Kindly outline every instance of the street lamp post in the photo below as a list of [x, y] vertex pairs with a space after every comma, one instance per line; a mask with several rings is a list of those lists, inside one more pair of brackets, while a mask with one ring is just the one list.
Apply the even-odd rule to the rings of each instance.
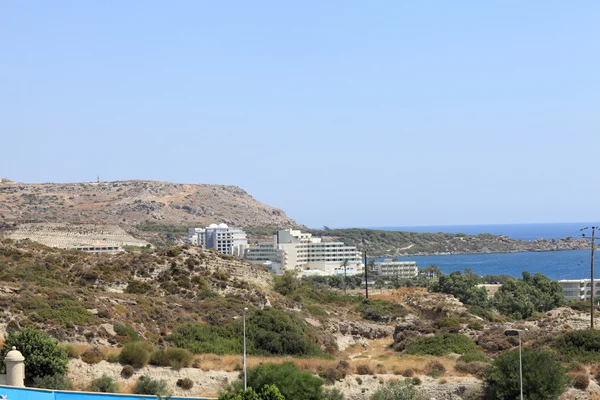
[[506, 336], [518, 336], [519, 342], [519, 365], [520, 387], [520, 399], [523, 400], [523, 383], [522, 360], [522, 346], [521, 335], [523, 331], [524, 330], [514, 329], [509, 329], [504, 332]]
[[248, 309], [246, 306], [243, 311], [244, 311], [243, 316], [243, 364], [244, 386], [244, 391], [248, 390], [247, 389], [247, 369], [246, 348], [246, 311], [247, 313]]

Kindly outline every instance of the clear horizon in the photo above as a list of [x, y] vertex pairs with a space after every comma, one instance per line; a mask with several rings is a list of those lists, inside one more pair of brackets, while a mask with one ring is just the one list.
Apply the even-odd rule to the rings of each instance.
[[0, 68], [4, 80], [0, 98], [1, 145], [0, 176], [23, 182], [70, 182], [138, 179], [237, 185], [261, 202], [282, 209], [300, 224], [311, 226], [432, 226], [552, 223], [600, 219], [595, 207], [600, 191], [595, 185], [594, 159], [600, 140], [596, 127], [600, 125], [600, 80], [595, 78], [600, 65], [599, 24], [600, 3], [585, 0], [574, 5], [556, 1], [541, 1], [400, 3], [387, 0], [374, 5], [351, 1], [281, 3], [269, 1], [208, 4], [186, 0], [168, 6], [161, 2], [37, 1], [0, 4], [0, 49], [5, 56]]

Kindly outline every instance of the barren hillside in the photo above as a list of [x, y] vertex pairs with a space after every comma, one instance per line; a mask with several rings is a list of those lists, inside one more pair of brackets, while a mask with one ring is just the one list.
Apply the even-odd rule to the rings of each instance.
[[13, 182], [3, 179], [0, 182], [0, 223], [9, 224], [29, 222], [65, 222], [76, 223], [117, 224], [131, 226], [150, 223], [181, 226], [204, 225], [215, 222], [222, 222], [236, 226], [271, 226], [288, 227], [296, 225], [294, 221], [286, 216], [284, 211], [260, 203], [239, 187], [233, 186], [198, 184], [182, 184], [153, 181], [129, 181], [78, 183], [54, 183], [32, 184]]

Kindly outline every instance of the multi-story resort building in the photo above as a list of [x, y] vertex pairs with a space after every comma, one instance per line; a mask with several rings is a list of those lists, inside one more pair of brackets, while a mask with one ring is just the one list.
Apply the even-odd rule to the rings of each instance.
[[278, 231], [271, 242], [261, 243], [257, 245], [248, 247], [245, 252], [245, 258], [254, 263], [264, 265], [270, 268], [272, 272], [280, 274], [287, 270], [296, 270], [305, 275], [319, 274], [326, 275], [352, 275], [357, 273], [362, 269], [361, 256], [355, 246], [347, 246], [341, 242], [324, 242], [319, 238], [313, 238], [311, 234], [289, 229]]
[[[580, 280], [560, 280], [558, 281], [561, 287], [562, 287], [563, 293], [566, 299], [579, 299], [583, 300], [591, 298], [591, 279], [582, 279]], [[595, 279], [594, 282], [595, 291], [594, 293], [594, 297], [600, 297], [600, 279]]]
[[418, 276], [418, 267], [416, 261], [394, 261], [391, 259], [385, 259], [382, 261], [376, 261], [373, 266], [372, 270], [380, 276], [389, 277], [408, 278], [412, 278]]
[[191, 244], [203, 247], [208, 249], [213, 248], [221, 253], [241, 257], [244, 255], [244, 251], [248, 244], [246, 233], [242, 230], [238, 228], [229, 228], [227, 224], [221, 223], [220, 225], [212, 224], [208, 227], [204, 228], [189, 228], [187, 241]]

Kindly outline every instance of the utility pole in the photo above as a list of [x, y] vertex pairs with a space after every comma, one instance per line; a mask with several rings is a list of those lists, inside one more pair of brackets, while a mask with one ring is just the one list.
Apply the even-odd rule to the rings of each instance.
[[[591, 274], [590, 309], [590, 328], [594, 330], [594, 316], [595, 312], [594, 301], [595, 288], [594, 281], [594, 265], [595, 243], [595, 229], [600, 228], [600, 227], [596, 226], [591, 227], [592, 232], [591, 239], [591, 266], [590, 264]], [[586, 230], [589, 228], [584, 228], [580, 230], [582, 231]], [[585, 233], [581, 235], [585, 238]]]
[[368, 274], [367, 267], [368, 269], [367, 260], [368, 260], [367, 255], [367, 250], [365, 246], [364, 255], [364, 260], [365, 278], [365, 294], [367, 301], [368, 299]]
[[594, 329], [594, 313], [595, 315], [594, 298], [595, 289], [594, 282], [594, 261], [595, 239], [595, 228], [597, 227], [592, 226], [591, 249], [591, 288], [590, 311], [591, 309], [590, 323], [591, 329]]

